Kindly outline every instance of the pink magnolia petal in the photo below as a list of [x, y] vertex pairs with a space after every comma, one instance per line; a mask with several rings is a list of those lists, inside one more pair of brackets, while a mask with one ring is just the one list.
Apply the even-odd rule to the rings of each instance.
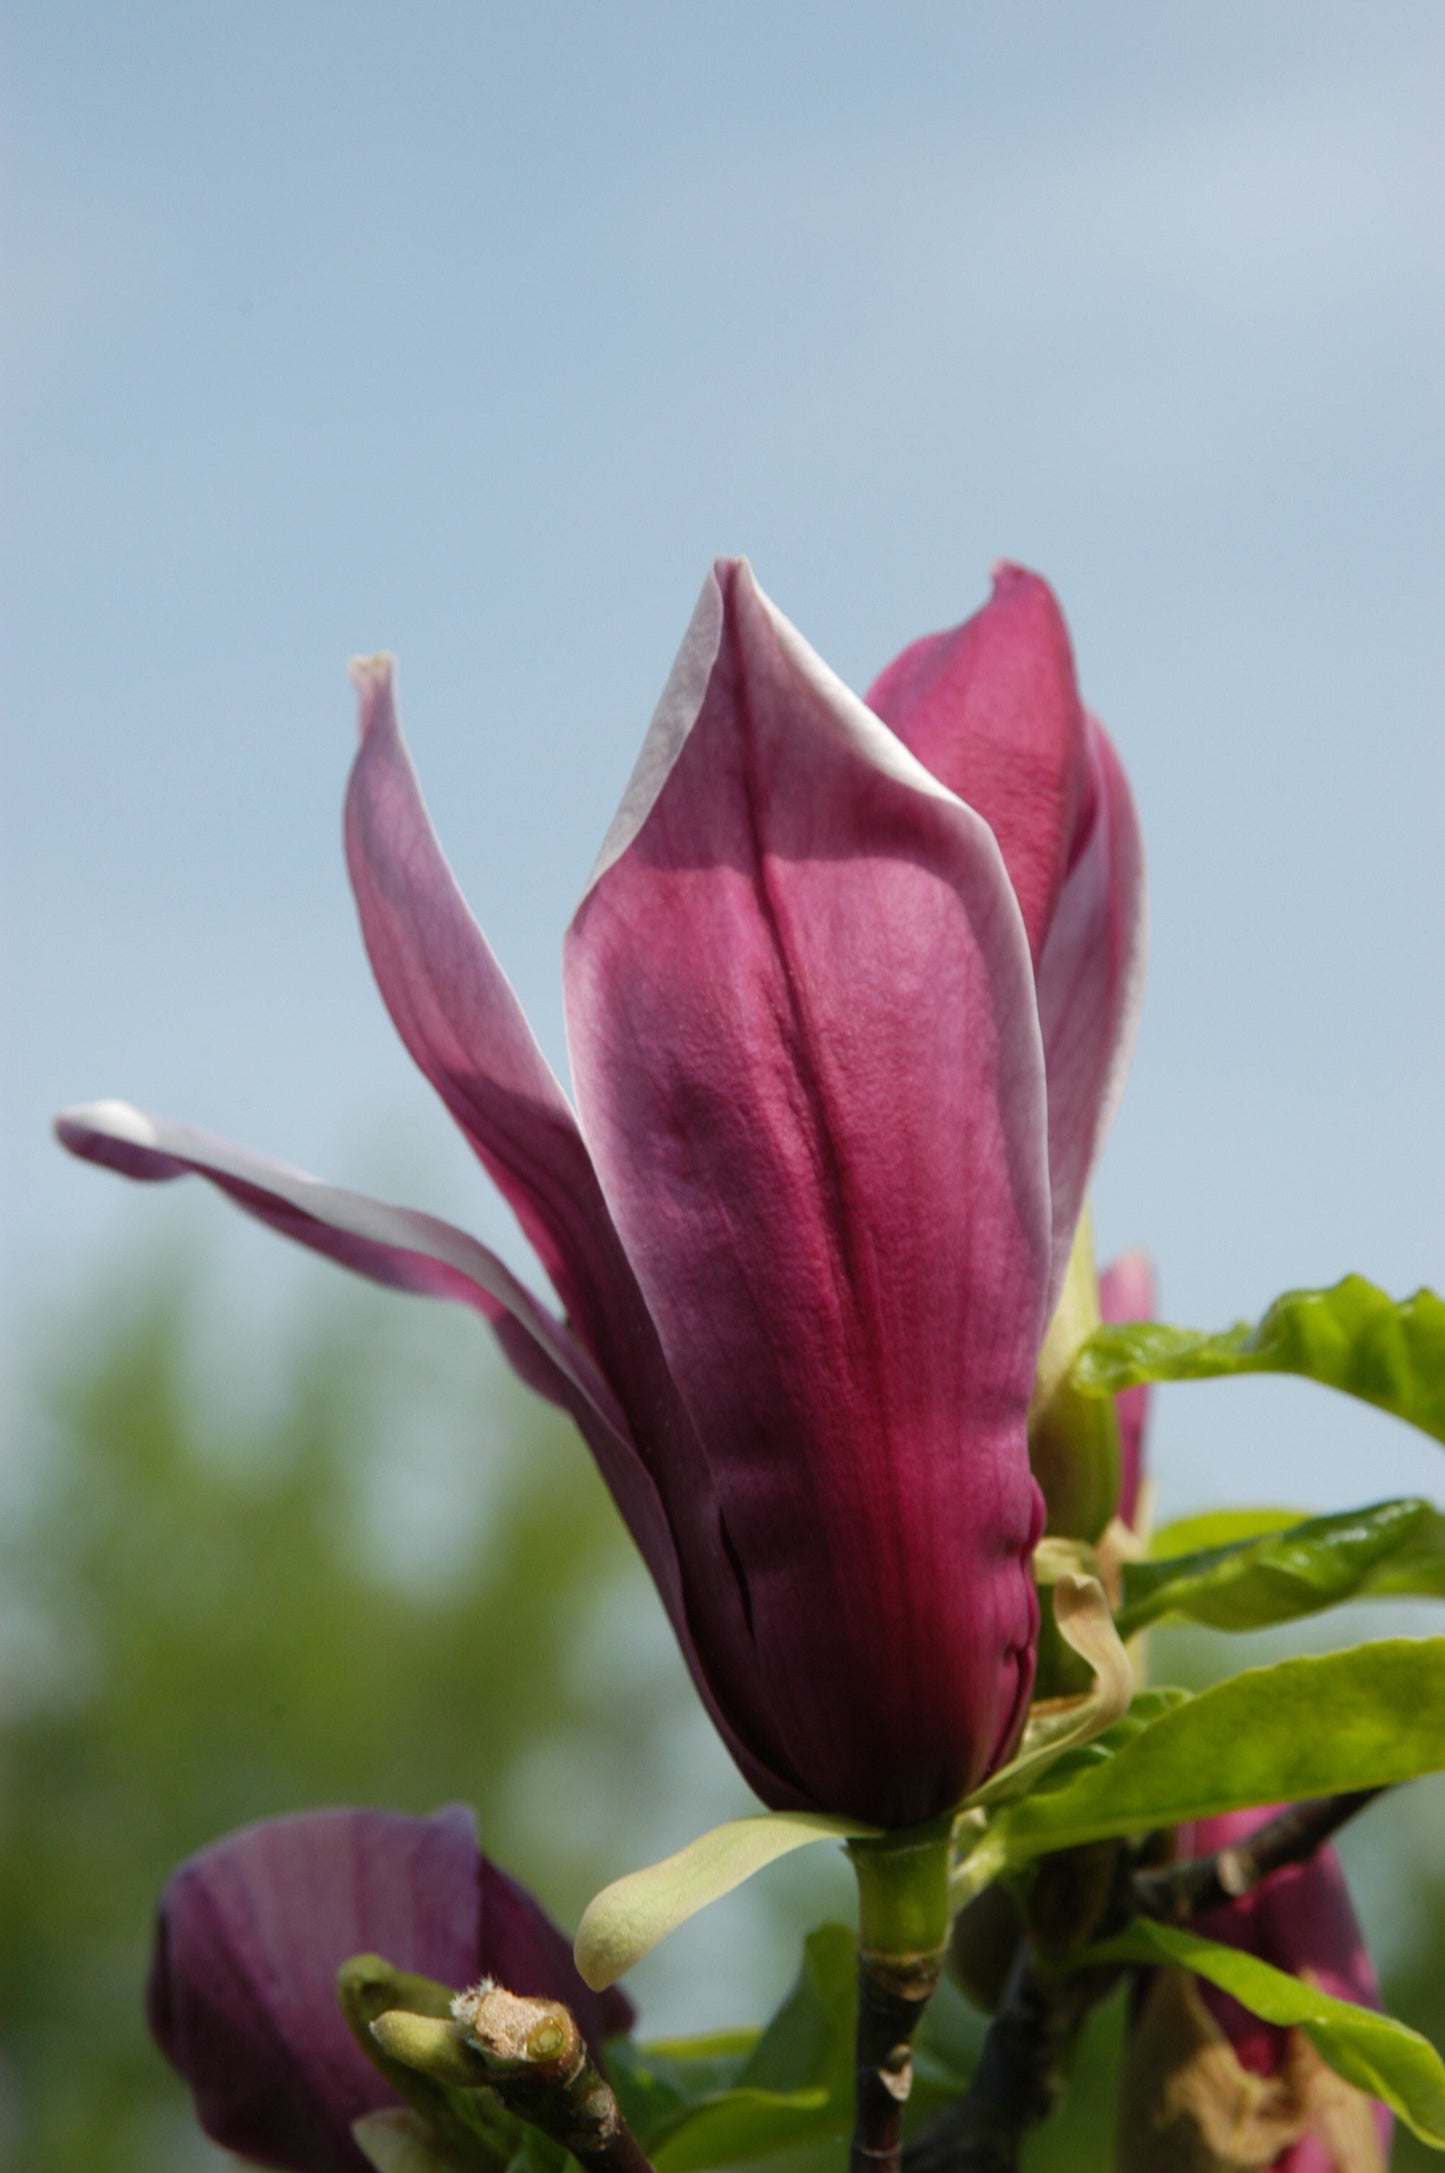
[[[56, 1136], [73, 1154], [142, 1181], [166, 1181], [192, 1173], [204, 1177], [259, 1221], [368, 1279], [400, 1290], [462, 1302], [490, 1321], [510, 1361], [527, 1384], [568, 1410], [577, 1422], [651, 1572], [695, 1679], [733, 1755], [759, 1793], [782, 1807], [804, 1801], [779, 1750], [777, 1770], [769, 1761], [767, 1719], [750, 1713], [745, 1681], [729, 1703], [725, 1684], [714, 1684], [698, 1654], [667, 1507], [616, 1398], [586, 1349], [533, 1298], [496, 1256], [465, 1233], [436, 1218], [333, 1187], [278, 1162], [184, 1125], [153, 1118], [123, 1102], [104, 1102], [65, 1111], [56, 1119]], [[720, 1606], [713, 1625], [715, 1639], [731, 1625], [728, 1610]], [[746, 1633], [739, 1617], [731, 1626], [734, 1648]], [[680, 1465], [666, 1472], [675, 1488]], [[691, 1513], [707, 1515], [705, 1499]]]
[[[1151, 1257], [1140, 1249], [1123, 1254], [1099, 1276], [1101, 1318], [1107, 1323], [1150, 1321], [1157, 1316], [1156, 1280]], [[1151, 1392], [1148, 1384], [1141, 1384], [1115, 1395], [1120, 1437], [1120, 1490], [1117, 1515], [1130, 1527], [1135, 1526], [1145, 1465], [1145, 1444]]]
[[347, 859], [368, 955], [391, 1017], [418, 1066], [434, 1086], [514, 1210], [582, 1338], [599, 1357], [645, 1332], [645, 1319], [572, 1110], [537, 1044], [513, 991], [467, 907], [434, 835], [397, 721], [390, 658], [378, 657], [352, 666], [360, 701], [361, 744], [348, 787], [345, 821]]
[[1049, 1102], [1049, 1151], [1054, 1239], [1051, 1305], [1060, 1291], [1088, 1182], [1121, 1093], [1136, 1032], [1144, 976], [1146, 929], [1142, 846], [1132, 796], [1123, 768], [1101, 725], [1087, 719], [1090, 789], [1075, 832], [1072, 853], [1038, 965], [1038, 1005], [1044, 1040]]
[[[566, 947], [568, 1027], [583, 1118], [604, 1189], [702, 1443], [769, 1702], [801, 1779], [817, 1802], [886, 1824], [909, 1824], [955, 1801], [1009, 1748], [1031, 1680], [1035, 1603], [1027, 1562], [1040, 1511], [1028, 1467], [1025, 1420], [1045, 1313], [1049, 1228], [1041, 1051], [1026, 932], [993, 835], [848, 693], [758, 592], [745, 565], [721, 565], [705, 587], [684, 654]], [[694, 1626], [714, 1603], [679, 1539]]]
[[354, 2039], [336, 2004], [335, 1983], [338, 1966], [353, 1953], [378, 1951], [397, 1966], [462, 1987], [479, 1967], [480, 1865], [470, 1813], [457, 1806], [426, 1820], [344, 1809], [260, 1823], [230, 1836], [178, 1867], [166, 1888], [146, 1998], [151, 2028], [164, 2053], [192, 2088], [200, 2126], [214, 2140], [263, 2164], [313, 2173], [364, 2173], [365, 2161], [350, 2136], [353, 2120], [396, 2101], [385, 2080]]
[[1084, 782], [1084, 725], [1067, 628], [1054, 595], [1044, 580], [1020, 567], [1003, 563], [995, 569], [993, 597], [978, 613], [957, 628], [917, 640], [878, 676], [865, 700], [939, 779], [986, 820], [997, 839], [1026, 924], [1033, 958], [1040, 958], [1068, 864]]
[[474, 1239], [440, 1219], [325, 1184], [299, 1170], [186, 1125], [155, 1118], [124, 1102], [106, 1101], [62, 1111], [55, 1121], [56, 1138], [72, 1153], [140, 1181], [166, 1181], [189, 1174], [201, 1175], [267, 1226], [377, 1283], [413, 1293], [456, 1300], [483, 1314], [498, 1330], [504, 1347], [532, 1386], [569, 1407], [581, 1398], [626, 1442], [627, 1422], [589, 1354], [537, 1303], [499, 1259]]
[[632, 2023], [631, 2003], [611, 1991], [600, 1999], [579, 1980], [567, 1941], [533, 1897], [478, 1853], [471, 1811], [456, 1805], [425, 1819], [359, 1809], [325, 1810], [261, 1822], [225, 1837], [178, 1867], [165, 1888], [147, 1994], [148, 2019], [162, 2050], [193, 2090], [199, 2122], [213, 2139], [262, 2163], [313, 2173], [363, 2173], [366, 2163], [350, 2136], [354, 2119], [398, 2101], [345, 2022], [336, 2001], [336, 1970], [354, 1953], [379, 1953], [394, 1965], [461, 1989], [487, 1974], [519, 1993], [564, 2000], [594, 2044]]

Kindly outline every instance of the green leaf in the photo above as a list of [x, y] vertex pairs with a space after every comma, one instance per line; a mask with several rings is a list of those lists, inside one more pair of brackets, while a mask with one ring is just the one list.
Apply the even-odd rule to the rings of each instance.
[[1072, 1377], [1076, 1386], [1093, 1393], [1114, 1393], [1142, 1382], [1199, 1379], [1254, 1372], [1295, 1373], [1363, 1399], [1445, 1441], [1445, 1301], [1426, 1289], [1399, 1303], [1360, 1276], [1348, 1276], [1330, 1289], [1291, 1291], [1276, 1300], [1254, 1328], [1245, 1322], [1216, 1335], [1154, 1323], [1108, 1326], [1094, 1332], [1076, 1360]]
[[1385, 2102], [1425, 2142], [1445, 2149], [1445, 2062], [1423, 2036], [1389, 2017], [1327, 1994], [1239, 1949], [1210, 1941], [1192, 1932], [1140, 1918], [1123, 1934], [1090, 1949], [1086, 1960], [1168, 1964], [1187, 1968], [1231, 1995], [1253, 2013], [1280, 2027], [1299, 2027], [1327, 2063], [1356, 2087]]
[[598, 1991], [612, 1984], [683, 1921], [780, 1857], [800, 1847], [825, 1839], [879, 1838], [881, 1829], [827, 1814], [773, 1812], [730, 1821], [707, 1832], [671, 1856], [611, 1883], [588, 1904], [578, 1929], [574, 1951], [578, 1969], [587, 1985]]
[[[706, 2040], [642, 2047], [613, 2048], [611, 2066], [625, 2110], [658, 2173], [697, 2173], [845, 2134], [852, 2120], [853, 2043], [856, 2021], [856, 1940], [848, 1927], [827, 1924], [808, 1936], [798, 1977], [778, 2011], [738, 2065], [729, 2085], [704, 2090], [689, 2104], [683, 2094], [703, 2078], [710, 2063]], [[670, 2106], [659, 2092], [659, 2084], [673, 2095]]]
[[640, 2043], [630, 2037], [611, 2040], [606, 2049], [607, 2070], [629, 2123], [646, 2145], [665, 2133], [702, 2101], [722, 2094], [734, 2086], [761, 2033], [757, 2028], [713, 2033], [691, 2038]]
[[1156, 1529], [1148, 1541], [1147, 1555], [1150, 1560], [1168, 1558], [1218, 1547], [1280, 1531], [1305, 1520], [1310, 1513], [1306, 1509], [1250, 1506], [1207, 1511], [1175, 1520]]
[[997, 1814], [982, 1847], [1016, 1864], [1043, 1852], [1166, 1826], [1239, 1808], [1404, 1781], [1445, 1766], [1445, 1638], [1382, 1640], [1343, 1652], [1302, 1656], [1241, 1673], [1163, 1712], [1104, 1758], [1043, 1787]]
[[1306, 1520], [1285, 1529], [1164, 1559], [1127, 1562], [1123, 1575], [1123, 1600], [1118, 1619], [1121, 1636], [1130, 1637], [1166, 1615], [1175, 1614], [1223, 1630], [1249, 1630], [1310, 1614], [1351, 1599], [1386, 1593], [1445, 1596], [1445, 1519], [1423, 1498], [1383, 1502], [1360, 1510]]

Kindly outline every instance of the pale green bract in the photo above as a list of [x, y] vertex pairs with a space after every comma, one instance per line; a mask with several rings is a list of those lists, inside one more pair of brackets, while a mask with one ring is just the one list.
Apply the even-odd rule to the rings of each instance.
[[579, 1926], [574, 1951], [579, 1974], [597, 1991], [611, 1985], [679, 1924], [772, 1862], [798, 1848], [825, 1839], [878, 1838], [880, 1828], [825, 1814], [775, 1812], [730, 1821], [701, 1835], [675, 1854], [612, 1882], [589, 1903]]

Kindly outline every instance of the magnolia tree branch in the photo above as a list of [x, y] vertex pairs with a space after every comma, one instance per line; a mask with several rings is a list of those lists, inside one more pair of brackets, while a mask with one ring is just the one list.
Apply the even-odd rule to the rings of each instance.
[[855, 2121], [849, 2173], [898, 2173], [902, 2163], [902, 2113], [912, 2085], [911, 2041], [941, 1974], [945, 1953], [940, 1950], [899, 1962], [866, 1953], [860, 1954], [856, 2073]]
[[571, 2012], [559, 2002], [521, 1997], [487, 1981], [453, 1999], [448, 2018], [403, 2011], [385, 2012], [369, 2025], [385, 2057], [454, 2089], [494, 2090], [504, 2107], [562, 2145], [587, 2173], [653, 2173], [650, 2162], [625, 2122], [613, 2090], [593, 2060]]
[[1307, 1860], [1346, 1823], [1386, 1791], [1373, 1788], [1298, 1803], [1258, 1828], [1246, 1839], [1213, 1853], [1138, 1874], [1132, 1882], [1136, 1913], [1179, 1925], [1248, 1894], [1275, 1871]]
[[1243, 1896], [1280, 1868], [1303, 1862], [1384, 1790], [1370, 1788], [1292, 1806], [1234, 1847], [1157, 1869], [1134, 1870], [1127, 1848], [1111, 1844], [1107, 1853], [1080, 1850], [1041, 1860], [1031, 1904], [1029, 1936], [1022, 1937], [970, 2088], [903, 2152], [904, 2173], [1017, 2173], [1024, 2139], [1052, 2112], [1062, 2091], [1066, 2056], [1089, 2012], [1111, 1992], [1125, 1972], [1121, 1966], [1070, 1968], [1069, 1951], [1118, 1933], [1139, 1915], [1179, 1924]]
[[1113, 1987], [1122, 1972], [1117, 1968], [1078, 1972], [1063, 1981], [1043, 1964], [1029, 1942], [1022, 1942], [1001, 2003], [989, 2030], [974, 2080], [965, 2096], [941, 2115], [904, 2154], [905, 2173], [1016, 2173], [1025, 2136], [1053, 2112], [1061, 2091], [1065, 2056], [1088, 2013]]

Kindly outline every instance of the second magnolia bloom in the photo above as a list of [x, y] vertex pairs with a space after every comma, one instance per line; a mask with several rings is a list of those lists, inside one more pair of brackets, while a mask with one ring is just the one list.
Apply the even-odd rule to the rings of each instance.
[[347, 801], [347, 856], [372, 966], [400, 1034], [516, 1211], [562, 1302], [557, 1320], [478, 1244], [435, 1219], [381, 1206], [115, 1104], [68, 1113], [60, 1132], [72, 1150], [142, 1178], [202, 1173], [262, 1220], [379, 1281], [467, 1301], [492, 1320], [519, 1371], [576, 1417], [648, 1562], [702, 1695], [743, 1772], [766, 1802], [905, 1827], [953, 1805], [1009, 1755], [1031, 1691], [1037, 1610], [1029, 1557], [1041, 1525], [1026, 1432], [1038, 1354], [1131, 1040], [1142, 954], [1142, 875], [1133, 806], [1113, 749], [1080, 704], [1062, 615], [1044, 582], [1008, 567], [977, 618], [908, 649], [861, 701], [841, 685], [737, 562], [720, 562], [709, 580], [566, 944], [566, 1004], [579, 1114], [574, 1115], [443, 862], [398, 732], [388, 663], [359, 667], [363, 738]]

